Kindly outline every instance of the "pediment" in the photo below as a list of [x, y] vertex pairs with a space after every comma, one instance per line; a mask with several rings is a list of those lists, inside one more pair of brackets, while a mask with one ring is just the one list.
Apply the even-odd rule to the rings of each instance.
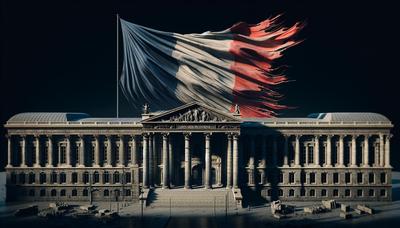
[[190, 103], [170, 110], [151, 117], [141, 122], [144, 123], [165, 122], [172, 123], [212, 123], [217, 122], [238, 123], [242, 122], [231, 113], [218, 111], [213, 108], [197, 103]]

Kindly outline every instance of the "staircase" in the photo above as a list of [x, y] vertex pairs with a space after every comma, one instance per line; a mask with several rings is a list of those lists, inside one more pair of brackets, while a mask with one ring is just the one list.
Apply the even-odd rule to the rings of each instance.
[[190, 207], [206, 208], [208, 207], [213, 208], [215, 203], [215, 208], [224, 208], [227, 206], [232, 209], [236, 207], [236, 202], [233, 195], [232, 190], [228, 190], [223, 188], [213, 189], [193, 189], [187, 190], [182, 188], [178, 189], [163, 189], [157, 188], [152, 191], [149, 194], [147, 202], [150, 207]]

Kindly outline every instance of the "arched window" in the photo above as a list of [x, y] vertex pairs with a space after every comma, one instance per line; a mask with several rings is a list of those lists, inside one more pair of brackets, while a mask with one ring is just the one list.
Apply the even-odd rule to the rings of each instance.
[[322, 189], [321, 191], [321, 195], [322, 197], [326, 197], [327, 195], [327, 190], [326, 189]]
[[66, 190], [64, 189], [63, 188], [60, 192], [60, 196], [66, 196]]
[[39, 179], [40, 183], [41, 184], [46, 183], [46, 174], [43, 172], [41, 172], [39, 176], [40, 181]]
[[109, 175], [108, 171], [105, 171], [103, 174], [103, 182], [105, 183], [109, 183]]
[[295, 192], [294, 189], [290, 189], [289, 192], [289, 196], [292, 197], [293, 197]]
[[96, 170], [93, 174], [93, 183], [99, 183], [99, 174]]
[[26, 180], [25, 182], [25, 173], [23, 172], [19, 174], [19, 183], [21, 184], [25, 184]]
[[104, 189], [103, 196], [109, 196], [109, 190], [106, 189], [105, 191]]
[[115, 173], [114, 171], [113, 178], [114, 183], [120, 183], [120, 175], [118, 171], [116, 171]]
[[66, 174], [63, 172], [61, 172], [60, 175], [60, 185], [62, 183], [66, 183]]
[[51, 192], [51, 196], [54, 196], [52, 197], [57, 196], [57, 191], [54, 189], [52, 189]]
[[88, 182], [89, 184], [89, 174], [86, 170], [83, 174], [83, 183], [87, 184]]
[[88, 196], [88, 191], [89, 190], [85, 189], [83, 191], [83, 196]]
[[310, 196], [314, 197], [315, 195], [315, 190], [313, 189], [311, 189], [309, 193]]
[[129, 172], [125, 173], [125, 183], [131, 183], [131, 174], [132, 173]]
[[40, 196], [42, 197], [46, 196], [46, 190], [45, 189], [41, 189], [40, 192]]
[[71, 179], [72, 183], [77, 183], [78, 179], [78, 174], [75, 172], [73, 172], [71, 176], [72, 181]]
[[73, 188], [71, 196], [72, 195], [73, 196], [77, 196], [77, 191], [78, 190], [74, 189]]
[[28, 183], [31, 184], [35, 183], [35, 173], [31, 172], [30, 172], [28, 176]]
[[57, 181], [57, 173], [56, 172], [52, 172], [51, 175], [51, 183], [56, 183]]

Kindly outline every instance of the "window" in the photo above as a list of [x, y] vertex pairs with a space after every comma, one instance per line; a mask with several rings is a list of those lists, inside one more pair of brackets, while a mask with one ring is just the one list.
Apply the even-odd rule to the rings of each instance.
[[346, 197], [350, 197], [351, 196], [351, 192], [350, 189], [345, 189], [345, 195]]
[[32, 196], [30, 197], [35, 196], [35, 190], [34, 189], [30, 189], [29, 192], [29, 196]]
[[306, 173], [305, 172], [301, 172], [301, 176], [300, 174], [301, 179], [301, 183], [305, 183], [306, 181]]
[[99, 183], [99, 174], [96, 170], [93, 174], [93, 183]]
[[370, 189], [368, 193], [369, 196], [371, 197], [375, 195], [375, 193], [374, 189]]
[[309, 193], [309, 194], [311, 197], [315, 197], [315, 190], [313, 189], [311, 189]]
[[66, 196], [66, 190], [64, 189], [63, 188], [60, 192], [60, 196]]
[[118, 142], [115, 146], [114, 157], [116, 162], [120, 162], [119, 154], [119, 150], [120, 146]]
[[46, 193], [45, 189], [41, 189], [40, 192], [40, 196], [43, 197], [47, 194]]
[[104, 189], [103, 196], [109, 196], [109, 190], [106, 189], [105, 191]]
[[114, 171], [113, 177], [114, 183], [120, 183], [120, 175], [118, 171], [116, 171], [115, 173]]
[[126, 161], [131, 161], [131, 150], [132, 148], [130, 142], [127, 146], [126, 151], [127, 151], [126, 156]]
[[60, 148], [60, 162], [62, 163], [66, 163], [66, 146], [65, 144], [61, 144], [59, 150]]
[[32, 171], [31, 173], [29, 173], [28, 179], [28, 183], [31, 184], [35, 183], [35, 175]]
[[50, 178], [51, 180], [50, 179], [51, 183], [57, 183], [57, 173], [56, 172], [52, 172], [50, 177], [52, 178]]
[[126, 189], [125, 192], [125, 196], [131, 196], [131, 190], [130, 189]]
[[109, 175], [108, 171], [105, 171], [103, 174], [103, 182], [106, 183], [110, 183], [109, 180]]
[[308, 163], [312, 163], [310, 164], [314, 163], [314, 147], [312, 146], [308, 146], [308, 154], [309, 152], [308, 157]]
[[39, 176], [40, 181], [39, 179], [40, 183], [41, 184], [46, 183], [46, 174], [42, 172], [41, 172]]
[[321, 183], [324, 183], [322, 184], [327, 183], [327, 173], [321, 173]]
[[293, 197], [294, 195], [294, 189], [290, 189], [289, 192], [288, 196], [289, 194], [289, 197]]
[[333, 173], [333, 183], [335, 184], [339, 183], [339, 173]]
[[362, 189], [358, 189], [357, 191], [357, 195], [358, 197], [362, 197], [363, 195], [363, 190]]
[[88, 190], [86, 189], [84, 189], [82, 193], [83, 193], [83, 196], [88, 196]]
[[106, 159], [109, 159], [107, 155], [107, 151], [108, 149], [107, 145], [104, 145], [103, 148], [104, 157], [103, 161], [104, 159], [104, 164], [108, 163], [108, 160]]
[[351, 173], [347, 173], [349, 172], [345, 173], [345, 183], [348, 184], [351, 182]]
[[385, 189], [381, 189], [380, 191], [380, 195], [381, 197], [385, 197], [386, 195], [386, 190]]
[[321, 191], [321, 195], [322, 197], [326, 197], [327, 195], [327, 190], [326, 189], [322, 189]]
[[279, 188], [278, 193], [280, 197], [283, 196], [283, 191], [284, 190], [280, 189]]
[[87, 184], [88, 182], [89, 184], [89, 174], [86, 170], [83, 174], [82, 179], [83, 183]]
[[361, 173], [357, 173], [357, 183], [359, 183], [359, 184], [363, 182], [363, 174]]
[[270, 198], [271, 194], [271, 189], [268, 189], [267, 192], [267, 196], [269, 196]]
[[26, 180], [25, 182], [25, 173], [20, 173], [19, 176], [19, 183], [21, 184], [25, 184]]
[[51, 196], [54, 196], [52, 197], [57, 196], [57, 191], [54, 189], [52, 189], [51, 192]]
[[303, 187], [300, 191], [300, 196], [305, 196], [306, 192], [304, 188]]
[[369, 173], [369, 183], [374, 183], [375, 182], [374, 173]]
[[11, 178], [10, 176], [11, 182], [12, 184], [16, 184], [17, 180], [17, 177], [15, 173], [11, 173]]
[[92, 163], [93, 165], [95, 162], [95, 145], [96, 144], [92, 143], [90, 149], [90, 151]]
[[60, 184], [65, 183], [66, 183], [66, 174], [63, 172], [61, 172], [60, 175]]
[[333, 191], [333, 195], [334, 197], [338, 197], [339, 196], [339, 192], [338, 189], [334, 189]]
[[129, 172], [125, 173], [125, 183], [131, 183], [131, 174], [132, 173]]
[[72, 195], [73, 196], [77, 196], [77, 191], [78, 190], [74, 189], [73, 188], [71, 196]]
[[289, 183], [295, 183], [295, 173], [291, 172], [290, 174], [289, 172]]
[[380, 176], [380, 181], [382, 184], [386, 184], [386, 173], [381, 173]]
[[72, 179], [72, 183], [77, 183], [78, 181], [78, 174], [75, 172], [73, 172], [71, 178]]
[[316, 174], [312, 172], [311, 174], [310, 172], [310, 182], [311, 184], [315, 184], [316, 183], [315, 179], [316, 181], [315, 175], [316, 177]]

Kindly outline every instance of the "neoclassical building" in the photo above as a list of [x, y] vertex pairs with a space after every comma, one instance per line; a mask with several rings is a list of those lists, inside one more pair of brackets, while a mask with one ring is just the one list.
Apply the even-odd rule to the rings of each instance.
[[138, 200], [141, 191], [148, 189], [183, 190], [189, 192], [196, 188], [203, 188], [211, 194], [218, 189], [225, 189], [232, 192], [230, 196], [239, 201], [254, 194], [265, 199], [302, 200], [336, 199], [344, 201], [391, 201], [390, 131], [393, 125], [385, 116], [374, 113], [322, 113], [312, 114], [304, 118], [242, 118], [239, 113], [226, 113], [199, 103], [191, 103], [167, 111], [150, 113], [146, 108], [140, 118], [93, 118], [83, 113], [20, 113], [10, 118], [5, 125], [8, 140], [7, 191], [8, 200], [60, 200], [64, 201], [95, 200]]

